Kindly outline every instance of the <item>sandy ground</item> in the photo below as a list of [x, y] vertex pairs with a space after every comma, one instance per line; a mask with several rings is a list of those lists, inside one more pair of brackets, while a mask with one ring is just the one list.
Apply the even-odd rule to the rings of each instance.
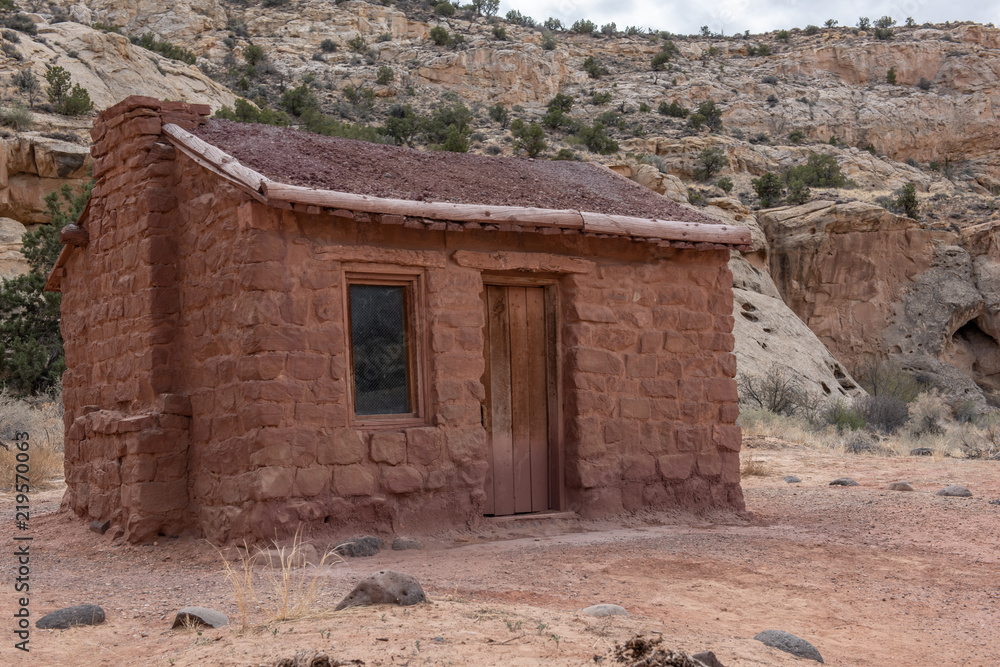
[[[101, 626], [59, 631], [32, 630], [29, 655], [13, 650], [14, 575], [12, 527], [7, 530], [0, 594], [0, 665], [272, 665], [303, 650], [321, 651], [347, 665], [552, 665], [614, 664], [608, 650], [636, 634], [663, 637], [663, 646], [693, 652], [712, 649], [725, 666], [809, 664], [751, 639], [761, 629], [785, 629], [811, 642], [832, 665], [1000, 665], [1000, 503], [1000, 463], [942, 458], [877, 458], [795, 448], [753, 452], [770, 474], [744, 478], [749, 516], [658, 514], [607, 522], [525, 520], [505, 527], [437, 537], [423, 551], [384, 551], [375, 557], [350, 559], [319, 571], [326, 588], [312, 618], [269, 623], [259, 611], [241, 629], [218, 551], [201, 541], [178, 537], [135, 547], [89, 531], [82, 521], [58, 510], [59, 488], [32, 495], [31, 618], [68, 605], [94, 603], [103, 606], [109, 619]], [[327, 612], [362, 577], [385, 567], [419, 578], [432, 602], [408, 608], [383, 606]], [[199, 604], [227, 612], [235, 623], [220, 629], [169, 629], [176, 609]], [[592, 618], [578, 611], [601, 601], [628, 608], [630, 617]], [[948, 484], [965, 484], [975, 493], [971, 499], [936, 497], [933, 492]], [[894, 480], [909, 480], [917, 492], [889, 492], [884, 487]], [[843, 475], [858, 480], [858, 488], [830, 487], [827, 482]], [[4, 517], [13, 517], [13, 497], [6, 493], [0, 500]], [[783, 482], [786, 473], [802, 478], [800, 485]], [[257, 572], [259, 592], [263, 590], [263, 569]]]

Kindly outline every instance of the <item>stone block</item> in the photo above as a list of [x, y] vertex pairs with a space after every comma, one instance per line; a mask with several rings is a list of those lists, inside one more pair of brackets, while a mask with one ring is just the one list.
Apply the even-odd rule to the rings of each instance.
[[485, 460], [487, 444], [486, 431], [479, 426], [472, 429], [459, 431], [451, 430], [445, 432], [445, 443], [447, 452], [450, 459], [459, 464], [469, 461]]
[[640, 339], [640, 352], [647, 354], [656, 353], [663, 349], [664, 341], [664, 333], [657, 331], [648, 331], [643, 333]]
[[321, 493], [331, 477], [330, 469], [325, 467], [314, 467], [312, 468], [300, 468], [295, 471], [295, 485], [299, 494], [304, 497], [311, 497]]
[[288, 467], [266, 467], [258, 469], [255, 473], [254, 498], [259, 501], [271, 499], [286, 498], [292, 496], [293, 487], [296, 469]]
[[632, 420], [618, 419], [614, 419], [605, 421], [604, 428], [604, 442], [610, 445], [621, 442], [621, 446], [627, 446], [639, 443], [639, 427], [638, 423]]
[[650, 399], [644, 398], [628, 397], [626, 396], [619, 399], [619, 410], [621, 417], [635, 419], [649, 419], [651, 415], [651, 410]]
[[682, 452], [700, 451], [706, 449], [708, 445], [708, 433], [709, 427], [705, 426], [681, 426], [677, 428], [677, 449]]
[[740, 425], [714, 425], [712, 433], [713, 442], [717, 446], [737, 453], [741, 449], [742, 437]]
[[411, 493], [421, 490], [423, 483], [423, 477], [421, 473], [413, 467], [405, 465], [388, 467], [383, 469], [383, 476], [386, 490], [391, 493], [398, 494], [404, 494]]
[[609, 375], [620, 375], [624, 368], [622, 361], [618, 356], [605, 350], [589, 348], [577, 348], [570, 353], [575, 362], [576, 369], [581, 372], [595, 373]]
[[705, 450], [697, 453], [696, 459], [697, 471], [700, 476], [715, 476], [721, 473], [722, 461], [717, 450]]
[[607, 323], [618, 323], [618, 318], [610, 307], [596, 303], [592, 303], [577, 301], [572, 304], [572, 313], [577, 321]]
[[189, 417], [193, 415], [191, 402], [188, 396], [180, 394], [166, 393], [168, 394], [161, 394], [160, 399], [162, 403], [162, 412], [167, 414], [176, 415], [180, 415]]
[[622, 461], [623, 469], [622, 477], [627, 480], [645, 480], [654, 477], [657, 473], [656, 458], [650, 455], [636, 455], [624, 457]]
[[368, 454], [367, 438], [364, 433], [353, 429], [339, 429], [325, 440], [320, 442], [318, 453], [318, 463], [325, 465], [343, 465], [357, 463], [366, 459]]
[[406, 456], [406, 434], [401, 432], [376, 432], [371, 435], [370, 444], [370, 456], [373, 461], [395, 465], [404, 461]]
[[678, 381], [673, 379], [657, 378], [659, 379], [650, 379], [642, 380], [640, 385], [643, 393], [647, 396], [653, 398], [668, 398], [672, 399], [678, 397]]
[[695, 455], [691, 452], [678, 454], [668, 454], [658, 457], [657, 463], [661, 476], [666, 480], [680, 480], [687, 479], [691, 476], [695, 460]]
[[708, 401], [719, 402], [736, 402], [738, 399], [737, 384], [735, 380], [730, 378], [717, 378], [708, 381], [707, 394]]
[[442, 446], [442, 435], [440, 430], [436, 428], [416, 428], [405, 431], [406, 441], [406, 460], [411, 463], [426, 465], [433, 463], [440, 458]]
[[739, 407], [738, 403], [728, 403], [719, 406], [718, 419], [723, 424], [734, 424], [738, 418], [739, 414]]
[[328, 359], [327, 355], [297, 353], [293, 352], [288, 354], [286, 362], [286, 368], [289, 375], [295, 379], [304, 380], [315, 380], [323, 376], [328, 367]]
[[625, 356], [626, 376], [633, 378], [652, 378], [657, 376], [657, 357], [653, 354], [630, 354]]

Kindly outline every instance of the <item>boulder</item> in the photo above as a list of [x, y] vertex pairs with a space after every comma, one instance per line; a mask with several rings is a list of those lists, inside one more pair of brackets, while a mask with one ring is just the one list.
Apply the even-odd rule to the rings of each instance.
[[828, 484], [834, 486], [842, 486], [847, 487], [858, 486], [857, 482], [851, 478], [845, 477], [835, 479]]
[[229, 624], [229, 620], [226, 615], [218, 611], [203, 607], [194, 606], [190, 607], [186, 607], [178, 611], [171, 628], [176, 628], [193, 625], [200, 625], [215, 628], [222, 627]]
[[76, 626], [97, 625], [105, 622], [105, 612], [99, 605], [85, 604], [66, 608], [51, 612], [45, 615], [36, 622], [36, 627], [40, 629], [66, 629]]
[[426, 601], [426, 596], [419, 582], [413, 576], [389, 570], [383, 570], [360, 581], [351, 592], [340, 601], [334, 610], [340, 610], [354, 606], [364, 606], [380, 604], [394, 604], [402, 606], [414, 605]]
[[602, 604], [593, 605], [581, 610], [581, 613], [591, 616], [597, 617], [620, 616], [629, 616], [629, 612], [619, 605], [602, 603]]
[[897, 491], [902, 491], [906, 492], [915, 490], [912, 485], [905, 481], [897, 481], [889, 484], [887, 487], [888, 490]]
[[971, 497], [973, 495], [969, 489], [963, 486], [957, 485], [949, 485], [937, 491], [935, 495], [949, 497]]
[[758, 633], [754, 639], [772, 647], [799, 657], [814, 660], [820, 663], [824, 663], [822, 656], [812, 644], [796, 636], [784, 631], [771, 629]]

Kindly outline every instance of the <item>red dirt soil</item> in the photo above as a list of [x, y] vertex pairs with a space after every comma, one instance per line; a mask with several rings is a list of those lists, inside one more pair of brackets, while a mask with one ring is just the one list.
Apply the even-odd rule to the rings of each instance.
[[689, 207], [678, 204], [602, 166], [593, 163], [505, 158], [439, 151], [426, 151], [318, 135], [292, 129], [212, 119], [191, 133], [237, 158], [241, 163], [275, 181], [294, 185], [389, 198], [473, 204], [502, 205], [576, 210], [647, 218], [720, 224]]
[[[88, 531], [84, 521], [58, 510], [59, 489], [32, 494], [31, 619], [72, 604], [102, 604], [109, 619], [101, 626], [58, 631], [32, 630], [29, 656], [12, 650], [13, 570], [11, 536], [4, 560], [0, 617], [6, 619], [0, 656], [3, 665], [269, 665], [307, 649], [369, 665], [584, 665], [634, 635], [662, 633], [665, 648], [714, 651], [725, 666], [809, 664], [751, 639], [759, 630], [784, 629], [813, 643], [831, 665], [1000, 665], [1000, 551], [1000, 506], [987, 502], [1000, 497], [1000, 462], [927, 458], [875, 458], [796, 448], [753, 452], [770, 473], [743, 479], [749, 516], [652, 514], [607, 522], [525, 520], [491, 530], [440, 536], [422, 551], [384, 551], [374, 557], [349, 559], [323, 571], [329, 585], [320, 606], [331, 608], [362, 577], [385, 567], [409, 573], [420, 579], [432, 603], [408, 608], [381, 606], [333, 613], [317, 608], [320, 618], [266, 624], [258, 613], [251, 628], [241, 632], [217, 550], [199, 540], [162, 538], [155, 544], [132, 546]], [[205, 605], [228, 613], [235, 624], [219, 629], [170, 631], [174, 612], [185, 605]], [[581, 608], [600, 602], [620, 604], [631, 612], [630, 617], [594, 618], [579, 614]], [[943, 498], [933, 493], [949, 483], [969, 486], [974, 498]], [[909, 480], [917, 492], [889, 492], [884, 487], [899, 479]], [[860, 487], [830, 487], [827, 482], [842, 475], [855, 478]], [[13, 496], [3, 493], [0, 503], [6, 516], [13, 516]], [[791, 485], [781, 480], [785, 474], [796, 474], [803, 483]]]

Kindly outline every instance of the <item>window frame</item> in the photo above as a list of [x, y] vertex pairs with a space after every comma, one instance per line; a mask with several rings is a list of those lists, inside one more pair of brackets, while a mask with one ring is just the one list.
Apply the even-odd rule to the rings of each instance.
[[[386, 271], [365, 267], [365, 270], [344, 270], [344, 312], [347, 367], [348, 425], [368, 428], [425, 425], [427, 411], [427, 383], [424, 377], [425, 340], [423, 319], [424, 307], [422, 272], [405, 272], [396, 267]], [[404, 288], [404, 314], [409, 394], [411, 409], [409, 413], [378, 415], [360, 415], [356, 413], [353, 331], [350, 289], [352, 285], [397, 286]]]

